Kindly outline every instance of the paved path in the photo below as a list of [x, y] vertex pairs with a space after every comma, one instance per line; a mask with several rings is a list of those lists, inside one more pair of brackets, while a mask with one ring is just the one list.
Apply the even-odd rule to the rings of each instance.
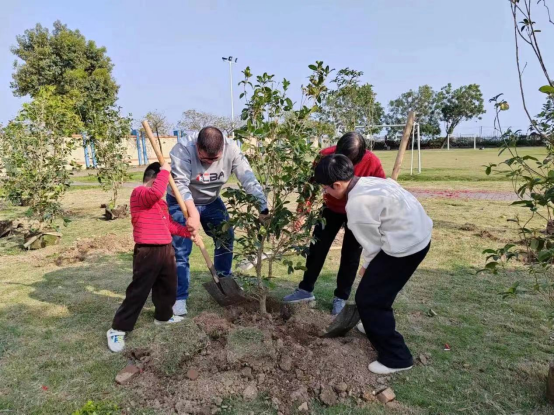
[[489, 191], [479, 190], [447, 190], [427, 189], [405, 188], [418, 198], [437, 198], [460, 199], [488, 200], [499, 201], [513, 201], [517, 199], [517, 197], [514, 192]]

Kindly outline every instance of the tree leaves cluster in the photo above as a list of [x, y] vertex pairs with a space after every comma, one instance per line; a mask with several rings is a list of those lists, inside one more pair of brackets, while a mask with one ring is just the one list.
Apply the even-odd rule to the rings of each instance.
[[[113, 65], [104, 47], [98, 47], [93, 40], [88, 40], [77, 30], [72, 30], [57, 20], [52, 31], [39, 24], [18, 37], [12, 51], [18, 59], [14, 64], [11, 87], [15, 96], [30, 96], [32, 103], [24, 105], [18, 117], [7, 126], [5, 133], [10, 144], [3, 147], [13, 146], [13, 152], [3, 152], [4, 163], [12, 168], [7, 170], [7, 182], [10, 187], [17, 182], [21, 192], [21, 199], [29, 202], [33, 211], [47, 223], [59, 213], [59, 200], [69, 183], [66, 167], [72, 164], [71, 151], [81, 144], [76, 135], [82, 133], [95, 145], [98, 168], [98, 179], [104, 187], [112, 192], [112, 204], [117, 200], [117, 190], [126, 176], [128, 164], [125, 142], [130, 127], [128, 118], [121, 116], [115, 104], [119, 88], [112, 75]], [[58, 118], [50, 111], [55, 108], [61, 110]], [[12, 177], [18, 170], [25, 173], [16, 178]], [[33, 151], [26, 150], [31, 144], [38, 147]], [[12, 200], [18, 199], [12, 191], [8, 194]], [[51, 174], [44, 173], [47, 168], [52, 170]]]
[[71, 30], [59, 21], [55, 21], [53, 32], [39, 24], [16, 38], [17, 45], [11, 48], [12, 52], [21, 61], [15, 61], [11, 85], [14, 95], [20, 97], [29, 96], [33, 98], [37, 95], [42, 87], [53, 86], [55, 94], [73, 99], [76, 112], [85, 126], [95, 118], [97, 112], [115, 105], [119, 88], [112, 75], [113, 64], [107, 54], [106, 48], [97, 46], [94, 41], [88, 40], [77, 30]]
[[[384, 110], [382, 106], [376, 99], [376, 95], [371, 84], [361, 84], [360, 78], [363, 74], [363, 71], [358, 71], [348, 68], [344, 68], [337, 72], [335, 78], [330, 82], [337, 87], [325, 92], [321, 108], [316, 117], [321, 121], [334, 126], [339, 135], [349, 131], [355, 131], [357, 126], [364, 126], [377, 125], [381, 124], [384, 116]], [[367, 131], [368, 134], [373, 131]]]
[[[385, 118], [387, 124], [404, 124], [409, 111], [416, 111], [416, 119], [420, 125], [420, 131], [423, 136], [433, 138], [441, 134], [440, 122], [444, 123], [445, 136], [442, 141], [442, 146], [445, 145], [447, 137], [453, 133], [455, 129], [461, 122], [480, 117], [485, 111], [483, 98], [479, 85], [475, 84], [467, 85], [454, 89], [450, 83], [438, 91], [434, 91], [431, 86], [427, 85], [420, 86], [417, 90], [411, 90], [400, 95], [397, 99], [390, 101], [389, 110]], [[403, 128], [388, 128], [389, 133], [396, 133]]]
[[132, 122], [132, 118], [122, 116], [119, 111], [113, 108], [109, 108], [102, 112], [97, 114], [90, 124], [88, 132], [95, 143], [96, 156], [99, 161], [97, 176], [98, 180], [104, 191], [111, 193], [111, 198], [107, 208], [116, 208], [119, 188], [129, 177], [128, 173], [129, 163], [127, 152], [127, 146], [124, 138], [128, 137]]
[[70, 183], [70, 172], [67, 168], [67, 162], [75, 146], [75, 141], [65, 139], [81, 128], [82, 122], [74, 111], [74, 101], [68, 97], [57, 95], [52, 87], [43, 87], [37, 91], [33, 100], [25, 104], [15, 119], [9, 122], [3, 130], [3, 139], [0, 143], [0, 157], [6, 173], [2, 181], [2, 185], [7, 198], [15, 204], [29, 206], [28, 214], [40, 222], [41, 228], [51, 226], [56, 219], [63, 217], [60, 201]]
[[[258, 218], [258, 201], [241, 189], [228, 188], [224, 191], [231, 219], [223, 227], [234, 227], [237, 232], [235, 252], [238, 256], [256, 262], [256, 281], [252, 292], [260, 301], [261, 312], [265, 312], [267, 286], [273, 276], [273, 263], [278, 260], [287, 266], [289, 272], [304, 268], [302, 261], [294, 264], [290, 258], [290, 254], [303, 254], [309, 245], [311, 228], [319, 220], [318, 207], [321, 200], [321, 191], [310, 180], [313, 174], [313, 161], [317, 154], [309, 140], [314, 133], [312, 126], [307, 120], [320, 109], [323, 95], [327, 90], [325, 82], [330, 72], [330, 68], [319, 61], [309, 67], [312, 71], [308, 79], [308, 84], [304, 87], [305, 101], [299, 108], [295, 108], [293, 101], [288, 97], [289, 81], [285, 79], [278, 83], [272, 74], [253, 75], [248, 66], [243, 72], [244, 78], [240, 84], [245, 89], [241, 96], [247, 98], [241, 117], [245, 125], [235, 131], [237, 138], [243, 142], [243, 149], [260, 183], [265, 190], [271, 216], [266, 222]], [[301, 212], [296, 208], [309, 200], [314, 201], [310, 213]], [[293, 224], [305, 215], [306, 219], [305, 227], [296, 230]], [[262, 263], [264, 253], [269, 257]], [[267, 269], [262, 266], [265, 262]]]
[[[490, 248], [485, 250], [486, 264], [483, 270], [496, 274], [502, 270], [511, 262], [519, 260], [528, 271], [529, 280], [515, 282], [508, 288], [501, 292], [504, 297], [510, 297], [531, 289], [543, 295], [549, 302], [552, 316], [554, 316], [554, 138], [554, 85], [550, 77], [547, 65], [543, 59], [536, 20], [541, 17], [553, 26], [546, 2], [529, 0], [511, 0], [510, 5], [513, 21], [516, 51], [516, 66], [518, 70], [522, 104], [530, 123], [527, 135], [538, 135], [545, 141], [546, 153], [545, 157], [536, 158], [529, 155], [521, 155], [516, 146], [517, 137], [526, 132], [516, 131], [502, 126], [502, 113], [510, 109], [508, 103], [501, 93], [489, 100], [495, 107], [495, 127], [502, 135], [504, 142], [500, 154], [506, 154], [508, 158], [498, 164], [489, 164], [486, 168], [486, 175], [494, 174], [505, 176], [511, 180], [517, 199], [512, 205], [523, 208], [521, 214], [507, 220], [517, 225], [518, 238], [499, 248]], [[530, 116], [524, 86], [523, 69], [520, 60], [520, 45], [527, 45], [536, 58], [536, 63], [543, 73], [546, 84], [541, 86], [533, 79], [536, 88], [545, 95], [546, 99], [541, 112], [535, 117]], [[535, 8], [543, 3], [537, 14]], [[532, 10], [535, 18], [531, 18]]]

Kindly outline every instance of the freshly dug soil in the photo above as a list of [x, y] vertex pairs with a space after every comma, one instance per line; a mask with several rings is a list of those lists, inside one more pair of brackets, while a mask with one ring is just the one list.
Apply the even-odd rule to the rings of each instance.
[[[179, 331], [173, 340], [174, 344], [186, 343], [190, 338], [206, 340], [201, 343], [197, 341], [179, 361], [178, 370], [168, 377], [166, 369], [156, 365], [156, 360], [150, 358], [149, 354], [155, 355], [154, 346], [129, 345], [136, 348], [140, 357], [138, 361], [144, 372], [128, 387], [143, 407], [154, 408], [158, 413], [203, 414], [225, 413], [224, 399], [231, 397], [241, 397], [246, 400], [263, 400], [277, 412], [288, 413], [301, 411], [309, 412], [305, 405], [313, 398], [328, 406], [344, 402], [353, 402], [358, 405], [375, 400], [373, 392], [383, 390], [388, 379], [371, 374], [367, 368], [368, 363], [375, 358], [375, 354], [367, 338], [355, 329], [342, 338], [324, 339], [319, 337], [332, 320], [331, 315], [305, 307], [295, 308], [293, 316], [286, 320], [280, 315], [278, 302], [270, 301], [268, 307], [269, 314], [262, 316], [256, 312], [257, 303], [247, 304], [226, 309], [223, 315], [212, 313], [204, 313], [194, 318], [195, 335], [186, 333], [187, 328], [177, 330], [177, 324], [171, 332]], [[155, 350], [163, 349], [166, 354], [174, 354], [169, 345], [162, 348], [158, 345]]]
[[59, 256], [55, 260], [56, 265], [60, 266], [82, 262], [95, 255], [108, 254], [112, 254], [120, 252], [132, 252], [134, 244], [133, 239], [131, 235], [118, 235], [113, 233], [109, 233], [104, 236], [91, 238], [85, 238], [77, 240], [75, 245], [61, 252]]
[[105, 208], [105, 211], [104, 216], [106, 220], [113, 220], [127, 217], [129, 213], [129, 210], [128, 205], [124, 204], [125, 205], [120, 205], [115, 208], [110, 209], [107, 205], [103, 204], [101, 207]]
[[10, 236], [13, 232], [15, 227], [14, 228], [13, 221], [11, 220], [2, 220], [4, 221], [0, 221], [0, 238], [6, 237]]

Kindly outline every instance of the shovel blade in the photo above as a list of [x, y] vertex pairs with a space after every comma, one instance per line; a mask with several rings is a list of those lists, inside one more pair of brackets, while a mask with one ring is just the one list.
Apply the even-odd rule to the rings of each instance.
[[327, 329], [325, 333], [322, 337], [326, 338], [330, 338], [347, 335], [345, 334], [357, 325], [360, 319], [359, 313], [355, 304], [346, 304], [342, 311], [339, 313], [335, 319]]
[[218, 284], [213, 281], [210, 281], [203, 284], [204, 287], [211, 296], [219, 305], [224, 307], [241, 303], [245, 301], [246, 299], [243, 291], [238, 284], [233, 278], [221, 278]]

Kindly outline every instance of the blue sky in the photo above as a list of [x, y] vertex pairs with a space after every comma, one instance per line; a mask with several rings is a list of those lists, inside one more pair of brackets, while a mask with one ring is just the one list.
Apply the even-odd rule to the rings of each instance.
[[[317, 60], [322, 60], [333, 68], [350, 67], [364, 72], [363, 81], [373, 83], [379, 101], [385, 104], [407, 90], [426, 84], [438, 89], [450, 82], [455, 86], [472, 83], [481, 84], [487, 110], [482, 120], [463, 123], [458, 133], [474, 133], [482, 126], [489, 133], [493, 124], [493, 110], [487, 99], [503, 91], [512, 107], [507, 121], [513, 126], [525, 128], [528, 124], [521, 107], [515, 66], [511, 17], [508, 0], [367, 0], [241, 1], [110, 1], [78, 2], [65, 0], [33, 1], [0, 0], [5, 19], [0, 27], [0, 122], [6, 122], [17, 113], [23, 99], [13, 97], [9, 86], [14, 58], [10, 51], [16, 36], [37, 23], [50, 27], [58, 19], [106, 48], [115, 65], [114, 75], [120, 87], [119, 105], [136, 119], [155, 108], [166, 114], [170, 122], [177, 123], [182, 112], [191, 108], [230, 116], [229, 78], [228, 65], [220, 57], [232, 55], [239, 58], [233, 74], [236, 85], [245, 66], [250, 66], [254, 73], [269, 72], [292, 81], [293, 98], [299, 98], [298, 90], [309, 72], [307, 66]], [[529, 57], [530, 66], [526, 70], [531, 114], [539, 113], [544, 97], [536, 91], [544, 83], [536, 65]], [[239, 89], [235, 85], [235, 115], [240, 111]], [[552, 44], [552, 29], [542, 33], [545, 43]], [[554, 63], [554, 58], [547, 56], [547, 62]]]

